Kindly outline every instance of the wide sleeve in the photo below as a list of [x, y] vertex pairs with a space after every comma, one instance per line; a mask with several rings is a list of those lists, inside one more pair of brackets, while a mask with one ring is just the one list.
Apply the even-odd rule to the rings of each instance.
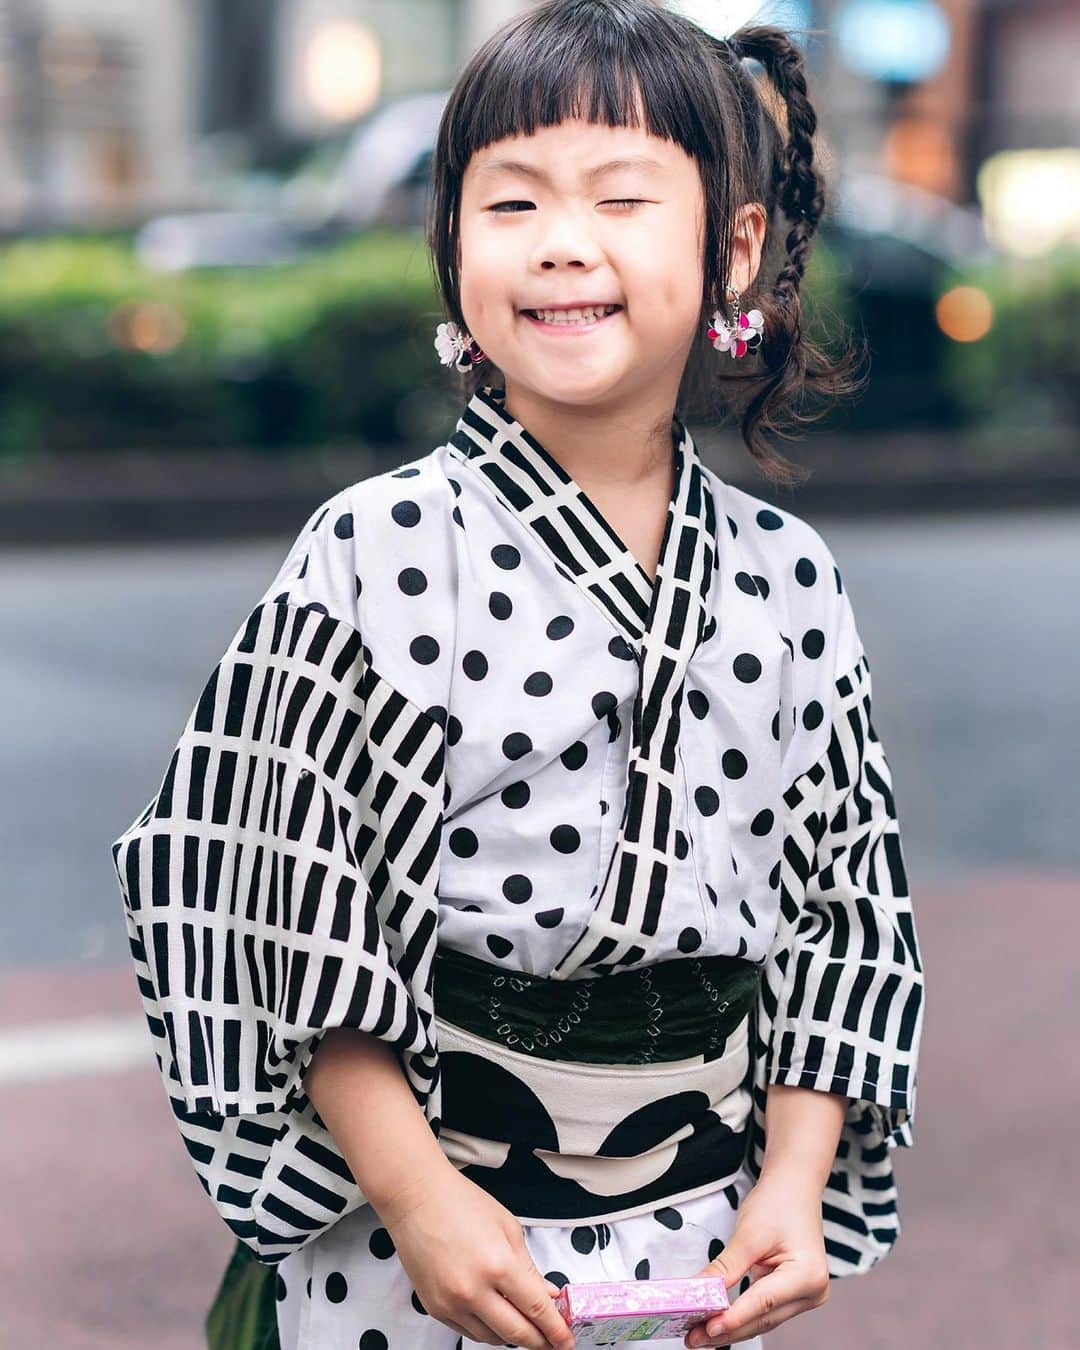
[[755, 1172], [762, 1161], [767, 1086], [777, 1083], [850, 1097], [833, 1169], [823, 1199], [827, 1252], [833, 1277], [866, 1270], [890, 1249], [900, 1231], [890, 1151], [912, 1143], [924, 994], [923, 970], [902, 848], [890, 767], [872, 720], [870, 666], [845, 592], [840, 598], [840, 638], [828, 716], [828, 743], [821, 757], [788, 788], [789, 829], [782, 872], [781, 917], [758, 992]]
[[269, 1264], [295, 1251], [365, 1201], [341, 1153], [304, 1092], [304, 1076], [323, 1034], [334, 1026], [360, 1028], [395, 1046], [413, 1093], [438, 1135], [439, 1080], [429, 981], [437, 924], [436, 876], [444, 785], [444, 738], [439, 719], [415, 707], [374, 671], [360, 630], [318, 604], [297, 604], [283, 596], [258, 604], [241, 624], [190, 713], [155, 797], [111, 846], [138, 985], [166, 1092], [184, 1144], [203, 1187], [233, 1233]]

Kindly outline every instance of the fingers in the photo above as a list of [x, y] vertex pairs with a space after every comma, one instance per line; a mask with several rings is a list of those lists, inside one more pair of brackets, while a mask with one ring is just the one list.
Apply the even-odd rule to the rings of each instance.
[[[572, 1350], [574, 1338], [565, 1320], [554, 1304], [552, 1295], [549, 1291], [550, 1282], [543, 1277], [527, 1253], [524, 1263], [507, 1274], [496, 1287], [503, 1298], [501, 1311], [506, 1315], [491, 1323], [501, 1330], [505, 1323], [511, 1332], [506, 1339], [534, 1350], [546, 1350], [550, 1345], [562, 1350]], [[489, 1321], [499, 1315], [493, 1307], [490, 1312], [482, 1310]]]
[[751, 1285], [746, 1292], [734, 1300], [729, 1309], [713, 1318], [689, 1334], [686, 1343], [689, 1347], [725, 1346], [748, 1340], [771, 1331], [794, 1316], [821, 1305], [827, 1296], [827, 1288], [820, 1294], [816, 1288], [808, 1290], [805, 1276], [797, 1280], [779, 1270]]

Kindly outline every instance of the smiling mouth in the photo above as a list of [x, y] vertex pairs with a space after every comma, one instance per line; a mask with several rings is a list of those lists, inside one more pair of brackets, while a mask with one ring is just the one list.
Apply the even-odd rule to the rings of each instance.
[[611, 318], [622, 312], [622, 305], [606, 306], [603, 313], [595, 313], [589, 317], [567, 318], [552, 318], [552, 311], [543, 311], [550, 317], [544, 318], [537, 310], [523, 309], [520, 313], [537, 327], [549, 331], [581, 332], [596, 329]]

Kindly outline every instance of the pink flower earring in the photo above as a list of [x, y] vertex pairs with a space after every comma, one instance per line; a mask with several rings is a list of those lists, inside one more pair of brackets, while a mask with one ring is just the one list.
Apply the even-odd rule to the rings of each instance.
[[463, 333], [455, 322], [449, 321], [438, 324], [434, 344], [441, 362], [445, 365], [453, 365], [457, 370], [464, 372], [487, 358], [474, 339], [467, 333]]
[[733, 297], [733, 320], [729, 325], [721, 309], [714, 312], [706, 334], [716, 350], [729, 351], [732, 358], [742, 357], [749, 351], [754, 351], [761, 345], [764, 321], [762, 312], [755, 308], [744, 314], [740, 308], [740, 293], [734, 286], [728, 285], [725, 290]]

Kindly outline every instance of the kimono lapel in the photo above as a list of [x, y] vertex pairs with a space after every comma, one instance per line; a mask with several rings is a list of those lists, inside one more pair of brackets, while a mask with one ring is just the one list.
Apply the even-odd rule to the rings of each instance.
[[550, 975], [557, 979], [597, 976], [625, 966], [647, 964], [656, 946], [669, 871], [674, 863], [677, 752], [686, 666], [704, 635], [717, 554], [715, 505], [691, 435], [678, 419], [674, 419], [674, 482], [654, 583], [581, 487], [505, 408], [505, 392], [486, 385], [475, 392], [463, 412], [447, 447], [490, 485], [504, 505], [527, 524], [567, 578], [578, 585], [632, 646], [639, 669], [639, 685], [633, 708], [624, 815], [586, 928]]

